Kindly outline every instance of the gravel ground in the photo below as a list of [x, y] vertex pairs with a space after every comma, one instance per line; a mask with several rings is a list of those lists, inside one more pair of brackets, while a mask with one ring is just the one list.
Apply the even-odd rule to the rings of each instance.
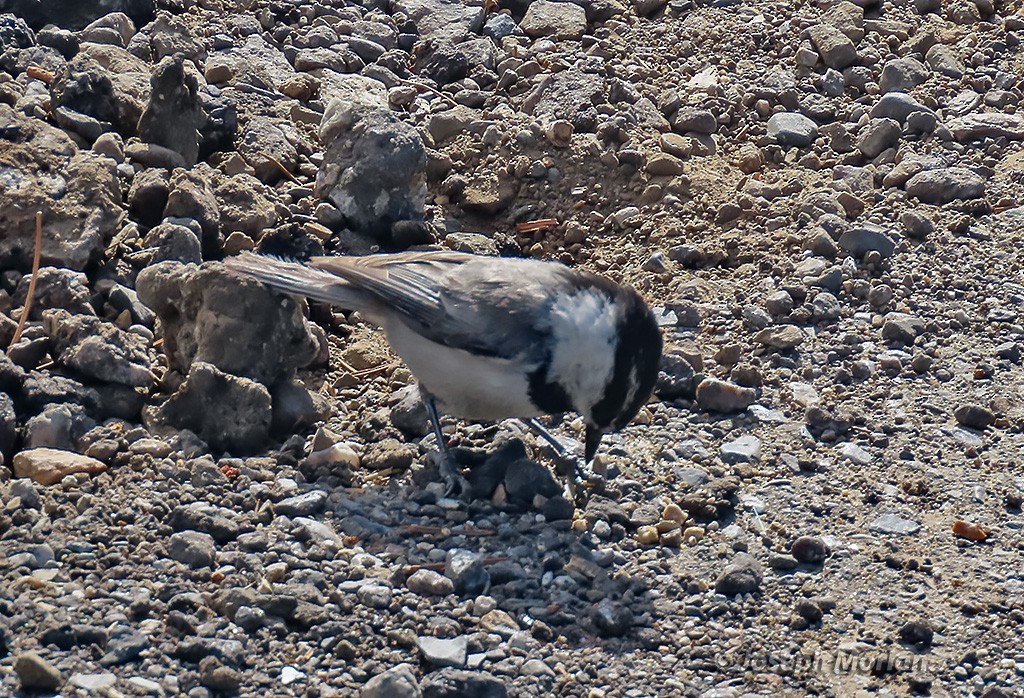
[[[47, 3], [0, 0], [0, 45], [0, 578], [0, 694], [385, 697], [618, 696], [1024, 696], [1024, 518], [1021, 226], [1024, 222], [1021, 5], [964, 0], [805, 3], [582, 0], [567, 2], [165, 0]], [[470, 504], [445, 498], [412, 376], [359, 316], [283, 298], [226, 272], [217, 260], [245, 249], [290, 256], [362, 253], [414, 246], [558, 259], [635, 285], [659, 313], [667, 346], [656, 394], [631, 426], [606, 441], [596, 465], [603, 474], [574, 501], [564, 495], [549, 452], [518, 424], [445, 424], [475, 491]], [[13, 343], [30, 292], [35, 211], [43, 211], [42, 265], [25, 327]], [[562, 438], [579, 438], [583, 424], [573, 415], [548, 421]]]

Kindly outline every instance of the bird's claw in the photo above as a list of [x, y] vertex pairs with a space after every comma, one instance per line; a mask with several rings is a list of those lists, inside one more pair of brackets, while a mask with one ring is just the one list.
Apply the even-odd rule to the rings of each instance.
[[580, 501], [585, 493], [599, 493], [603, 491], [607, 480], [586, 464], [582, 456], [567, 450], [560, 453], [553, 450], [556, 463], [556, 471], [565, 478], [568, 493], [573, 501]]
[[444, 497], [454, 497], [463, 501], [468, 501], [471, 497], [471, 486], [468, 480], [462, 475], [452, 453], [445, 449], [439, 452], [439, 462], [438, 467], [440, 475], [445, 485]]

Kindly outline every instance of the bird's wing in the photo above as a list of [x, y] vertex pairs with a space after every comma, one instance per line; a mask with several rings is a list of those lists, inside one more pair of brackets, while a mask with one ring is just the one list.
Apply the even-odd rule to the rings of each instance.
[[487, 257], [456, 252], [420, 252], [373, 255], [362, 257], [316, 257], [309, 261], [313, 267], [331, 272], [393, 309], [419, 333], [435, 342], [476, 353], [507, 358], [537, 354], [543, 350], [540, 340], [547, 328], [543, 323], [545, 311], [554, 293], [572, 286], [571, 271], [559, 265], [531, 260]]

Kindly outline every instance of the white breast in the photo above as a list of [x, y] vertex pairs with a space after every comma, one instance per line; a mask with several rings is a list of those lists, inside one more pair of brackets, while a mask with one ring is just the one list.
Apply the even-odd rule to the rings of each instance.
[[553, 341], [553, 351], [547, 379], [560, 383], [573, 401], [575, 408], [586, 418], [590, 418], [590, 409], [601, 400], [613, 372], [617, 333], [615, 307], [608, 296], [592, 289], [587, 289], [559, 298], [552, 307], [550, 318]]
[[514, 417], [535, 417], [541, 414], [529, 401], [528, 378], [519, 367], [504, 359], [479, 356], [430, 341], [412, 330], [399, 320], [393, 319], [384, 326], [388, 340], [426, 390], [439, 401], [444, 412], [461, 419], [492, 421]]

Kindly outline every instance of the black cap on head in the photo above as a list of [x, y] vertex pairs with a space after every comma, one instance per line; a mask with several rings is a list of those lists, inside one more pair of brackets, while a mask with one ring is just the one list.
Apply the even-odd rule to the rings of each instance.
[[[597, 434], [622, 429], [631, 421], [651, 395], [657, 378], [663, 343], [661, 333], [654, 315], [638, 293], [631, 288], [617, 287], [616, 303], [621, 308], [617, 325], [617, 342], [612, 376], [600, 401], [591, 408], [591, 421]], [[588, 425], [587, 436], [588, 454], [592, 442], [595, 452], [601, 436], [591, 437], [592, 428]]]

